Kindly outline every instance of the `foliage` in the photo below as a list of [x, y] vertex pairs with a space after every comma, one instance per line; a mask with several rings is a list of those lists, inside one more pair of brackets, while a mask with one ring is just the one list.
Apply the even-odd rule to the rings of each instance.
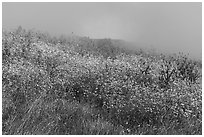
[[114, 44], [111, 39], [93, 40], [86, 38], [77, 37], [69, 38], [62, 37], [58, 38], [52, 38], [47, 34], [31, 31], [27, 31], [19, 27], [15, 32], [3, 32], [2, 39], [2, 126], [3, 134], [161, 134], [202, 134], [202, 94], [201, 79], [202, 75], [201, 70], [202, 63], [192, 60], [181, 54], [169, 57], [163, 56], [155, 56], [147, 57], [143, 52], [135, 54], [129, 54], [124, 49], [118, 48]]

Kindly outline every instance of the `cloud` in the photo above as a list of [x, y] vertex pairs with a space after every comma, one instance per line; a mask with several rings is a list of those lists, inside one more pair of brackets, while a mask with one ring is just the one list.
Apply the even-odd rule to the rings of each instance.
[[193, 56], [201, 58], [202, 38], [202, 3], [3, 3], [3, 20], [2, 22], [3, 28], [15, 28], [20, 25], [27, 29], [34, 28], [38, 30], [46, 31], [55, 35], [75, 33], [76, 35], [87, 36], [94, 38], [107, 38], [122, 39], [146, 44], [147, 45], [151, 45], [160, 50], [167, 52], [175, 52], [179, 51], [188, 52]]

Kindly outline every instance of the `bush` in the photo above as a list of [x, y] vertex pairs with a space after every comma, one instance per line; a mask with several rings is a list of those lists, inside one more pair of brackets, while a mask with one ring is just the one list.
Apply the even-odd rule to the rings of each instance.
[[[136, 55], [128, 53], [115, 47], [111, 39], [93, 41], [88, 38], [83, 38], [77, 37], [73, 39], [59, 38], [53, 38], [46, 34], [29, 31], [27, 32], [20, 27], [14, 32], [3, 32], [2, 45], [2, 52], [3, 56], [2, 65], [2, 128], [3, 134], [107, 134], [202, 134], [202, 111], [201, 64], [182, 55], [172, 57], [147, 55], [142, 53]], [[95, 48], [100, 45], [99, 49]]]

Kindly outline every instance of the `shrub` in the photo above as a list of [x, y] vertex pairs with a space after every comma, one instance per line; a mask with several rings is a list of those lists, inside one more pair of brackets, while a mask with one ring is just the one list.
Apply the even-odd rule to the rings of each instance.
[[[93, 41], [88, 38], [75, 37], [74, 39], [59, 38], [53, 38], [46, 34], [29, 31], [27, 32], [20, 27], [14, 32], [3, 32], [2, 47], [3, 60], [2, 69], [2, 128], [3, 134], [202, 134], [202, 108], [201, 65], [199, 63], [181, 55], [172, 57], [147, 55], [142, 53], [137, 55], [131, 54], [114, 47], [114, 43], [109, 39]], [[100, 45], [99, 49], [95, 48]]]

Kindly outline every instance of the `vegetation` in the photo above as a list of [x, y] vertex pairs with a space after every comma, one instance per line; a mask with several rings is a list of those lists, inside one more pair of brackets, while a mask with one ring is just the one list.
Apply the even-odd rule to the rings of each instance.
[[110, 39], [93, 40], [85, 37], [71, 37], [67, 38], [63, 37], [56, 38], [42, 33], [31, 31], [26, 31], [20, 27], [12, 32], [3, 31], [2, 38], [2, 133], [5, 135], [28, 135], [41, 134], [52, 135], [56, 134], [95, 135], [108, 135], [153, 134], [165, 135], [170, 134], [193, 134], [202, 135], [202, 90], [201, 83], [202, 73], [201, 71], [202, 63], [191, 59], [182, 54], [174, 56], [154, 55], [148, 55], [143, 52], [132, 51], [119, 47]]

